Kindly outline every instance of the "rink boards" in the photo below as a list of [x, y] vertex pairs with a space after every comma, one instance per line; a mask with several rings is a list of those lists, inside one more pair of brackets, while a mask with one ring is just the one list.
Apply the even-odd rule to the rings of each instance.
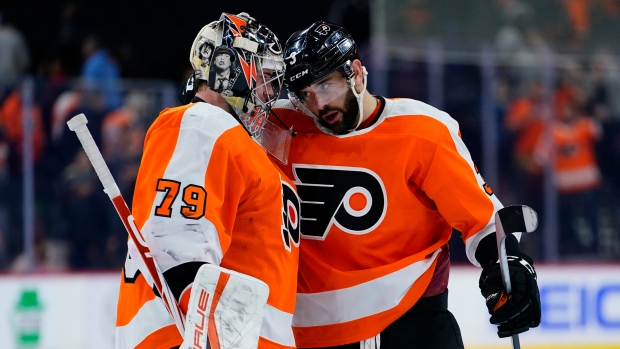
[[[30, 345], [38, 349], [81, 348], [114, 349], [114, 324], [120, 272], [105, 273], [85, 273], [37, 274], [22, 276], [6, 274], [0, 276], [0, 288], [2, 295], [0, 302], [0, 348], [17, 349]], [[543, 319], [541, 326], [520, 336], [522, 349], [562, 348], [585, 349], [596, 348], [603, 349], [620, 348], [620, 264], [581, 266], [537, 266], [543, 311]], [[494, 327], [488, 324], [488, 315], [477, 286], [479, 269], [465, 266], [453, 266], [449, 287], [450, 292], [449, 305], [460, 325], [466, 349], [511, 349], [510, 340], [497, 338]]]

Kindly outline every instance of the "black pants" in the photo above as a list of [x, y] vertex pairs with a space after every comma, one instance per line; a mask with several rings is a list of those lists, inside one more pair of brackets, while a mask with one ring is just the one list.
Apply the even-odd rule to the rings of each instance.
[[[380, 333], [381, 349], [463, 349], [464, 347], [459, 327], [452, 313], [447, 310], [448, 291], [439, 295], [420, 299], [410, 310], [391, 324]], [[356, 342], [351, 344], [330, 347], [326, 349], [360, 349], [360, 343]]]

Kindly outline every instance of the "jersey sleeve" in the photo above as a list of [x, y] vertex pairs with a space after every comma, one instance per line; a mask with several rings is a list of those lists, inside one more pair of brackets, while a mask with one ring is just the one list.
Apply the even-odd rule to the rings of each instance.
[[431, 130], [424, 139], [419, 140], [418, 154], [423, 153], [422, 157], [425, 164], [420, 168], [427, 168], [426, 172], [418, 173], [414, 179], [425, 193], [433, 200], [440, 213], [452, 227], [462, 233], [463, 240], [466, 244], [466, 251], [469, 261], [475, 265], [479, 265], [475, 258], [475, 251], [480, 240], [485, 236], [495, 231], [494, 224], [494, 214], [502, 205], [491, 189], [485, 182], [471, 158], [469, 151], [460, 136], [457, 122], [446, 114], [443, 114], [424, 120], [425, 128]]

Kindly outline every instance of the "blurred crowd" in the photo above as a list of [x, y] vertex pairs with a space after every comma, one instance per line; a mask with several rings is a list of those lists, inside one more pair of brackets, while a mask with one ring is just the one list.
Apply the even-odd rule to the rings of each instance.
[[[589, 1], [567, 0], [560, 2], [555, 10], [564, 14], [557, 22], [549, 21], [544, 25], [537, 25], [535, 18], [536, 3], [516, 0], [502, 0], [499, 14], [503, 20], [495, 37], [495, 45], [499, 53], [498, 63], [506, 65], [498, 74], [497, 94], [498, 111], [502, 126], [500, 155], [502, 179], [512, 187], [508, 190], [517, 202], [524, 202], [536, 208], [543, 219], [557, 219], [558, 254], [561, 260], [618, 260], [620, 256], [618, 241], [620, 222], [620, 208], [618, 198], [620, 182], [620, 62], [616, 39], [609, 31], [620, 26], [620, 2], [612, 0]], [[530, 246], [532, 253], [545, 259], [541, 234]], [[551, 208], [548, 198], [550, 188], [556, 196]]]
[[[66, 121], [76, 114], [85, 113], [89, 121], [88, 125], [108, 164], [127, 202], [131, 203], [133, 188], [142, 150], [142, 143], [148, 126], [161, 107], [152, 89], [137, 88], [121, 80], [121, 70], [116, 59], [96, 35], [85, 36], [81, 44], [82, 59], [79, 76], [69, 76], [59, 59], [47, 62], [46, 69], [31, 79], [30, 88], [24, 88], [24, 78], [28, 72], [30, 57], [27, 43], [18, 29], [4, 17], [0, 22], [0, 143], [0, 270], [24, 271], [33, 268], [59, 270], [72, 269], [117, 268], [125, 258], [127, 234], [114, 209], [101, 189], [101, 185], [75, 135], [66, 127]], [[24, 187], [25, 169], [24, 142], [27, 132], [31, 141], [30, 149], [34, 175], [34, 230], [32, 256], [25, 255], [24, 243]], [[29, 127], [23, 122], [25, 114], [30, 119]]]
[[[94, 35], [76, 36], [69, 22], [75, 7], [67, 6], [61, 14], [68, 24], [59, 28], [52, 50], [57, 53], [33, 66], [30, 46], [20, 29], [0, 13], [0, 271], [88, 269], [118, 269], [125, 257], [127, 235], [75, 136], [65, 125], [69, 117], [84, 112], [90, 121], [88, 125], [130, 207], [145, 132], [161, 108], [173, 106], [163, 95], [165, 88], [178, 85], [178, 81], [143, 83], [126, 78], [134, 76], [118, 54], [106, 46], [105, 38]], [[620, 54], [603, 44], [592, 45], [590, 40], [600, 21], [620, 26], [620, 2], [613, 0], [572, 0], [552, 1], [563, 14], [564, 32], [556, 22], [542, 28], [534, 19], [537, 10], [532, 1], [508, 0], [474, 1], [492, 3], [501, 21], [494, 25], [492, 44], [495, 53], [494, 110], [497, 124], [499, 181], [494, 189], [504, 204], [526, 204], [535, 207], [543, 221], [551, 216], [545, 197], [545, 178], [550, 173], [557, 204], [559, 255], [562, 261], [599, 261], [620, 260]], [[462, 135], [476, 163], [481, 163], [481, 67], [479, 62], [453, 60], [443, 62], [443, 108], [460, 122]], [[389, 64], [388, 95], [428, 100], [429, 60], [392, 59]], [[349, 28], [360, 44], [364, 58], [370, 54], [370, 3], [363, 0], [337, 0], [332, 3], [326, 18]], [[435, 33], [439, 22], [437, 2], [426, 0], [400, 0], [401, 33], [418, 41]], [[34, 173], [34, 231], [32, 255], [26, 255], [24, 247], [24, 190], [27, 167], [31, 160]], [[546, 233], [539, 228], [538, 237], [528, 241], [526, 247], [536, 260], [545, 260], [542, 235]], [[456, 262], [465, 261], [456, 248], [453, 254]], [[544, 72], [551, 56], [552, 68]], [[445, 48], [453, 45], [447, 38]], [[33, 84], [24, 84], [26, 76]]]

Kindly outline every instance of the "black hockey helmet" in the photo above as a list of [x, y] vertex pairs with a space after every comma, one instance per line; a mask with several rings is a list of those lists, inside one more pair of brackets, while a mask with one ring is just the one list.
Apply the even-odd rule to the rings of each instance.
[[360, 59], [356, 43], [348, 32], [342, 26], [321, 20], [314, 23], [307, 29], [296, 32], [290, 36], [285, 45], [284, 56], [286, 67], [284, 79], [284, 83], [289, 92], [295, 93], [337, 70], [341, 69], [346, 78], [351, 78], [353, 74], [349, 63], [355, 59]]

